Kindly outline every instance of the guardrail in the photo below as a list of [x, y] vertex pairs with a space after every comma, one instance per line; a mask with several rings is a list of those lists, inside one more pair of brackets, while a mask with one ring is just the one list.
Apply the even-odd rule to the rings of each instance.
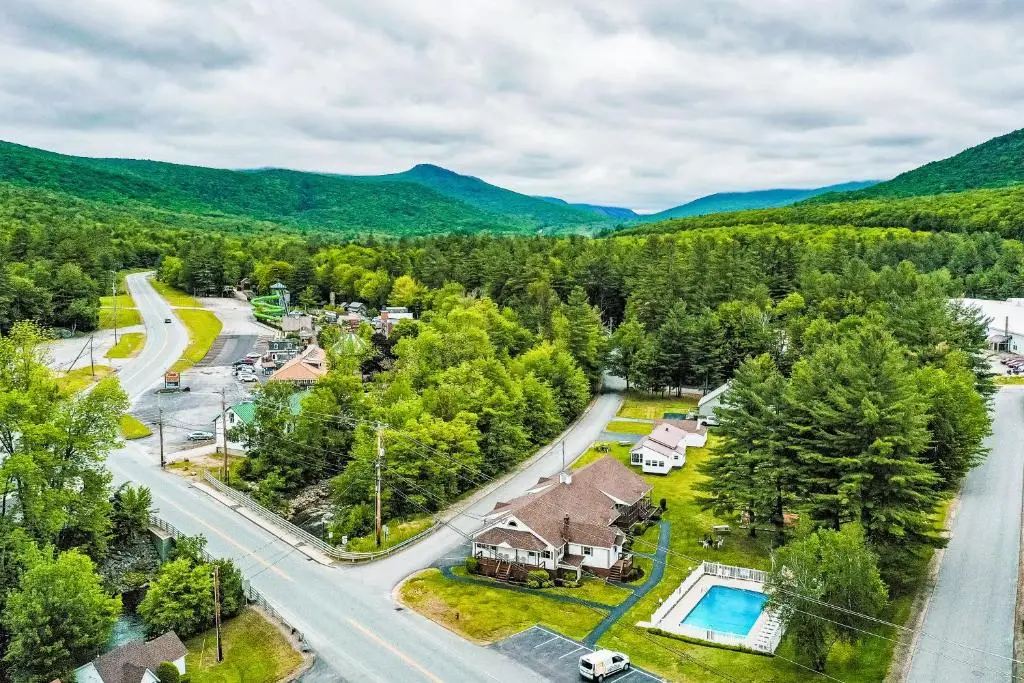
[[266, 508], [244, 493], [225, 484], [204, 470], [200, 475], [204, 483], [248, 509], [286, 533], [299, 539], [302, 543], [310, 546], [337, 560], [351, 563], [373, 561], [390, 555], [412, 544], [437, 529], [440, 524], [435, 517], [432, 526], [390, 547], [378, 551], [364, 552], [349, 551], [329, 544], [288, 521], [276, 513]]
[[[243, 589], [248, 603], [257, 605], [270, 616], [278, 621], [294, 635], [305, 652], [309, 650], [302, 633], [295, 627], [257, 590], [251, 584], [248, 580], [243, 579]], [[150, 524], [164, 531], [176, 539], [186, 535], [173, 525], [165, 520], [151, 513], [150, 518]], [[217, 559], [204, 549], [200, 554], [203, 561], [209, 563]]]

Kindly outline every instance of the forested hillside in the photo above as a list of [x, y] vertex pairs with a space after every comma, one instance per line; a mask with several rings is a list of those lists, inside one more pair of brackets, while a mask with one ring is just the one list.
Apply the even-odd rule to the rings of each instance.
[[932, 162], [913, 170], [904, 173], [889, 181], [880, 183], [867, 188], [833, 197], [828, 197], [827, 201], [920, 196], [982, 188], [1003, 187], [1024, 182], [1024, 128], [995, 138], [946, 159]]
[[[177, 224], [189, 224], [194, 216], [235, 220], [241, 229], [253, 222], [273, 223], [281, 229], [329, 234], [400, 236], [463, 232], [535, 233], [540, 230], [560, 232], [602, 222], [587, 212], [556, 206], [439, 169], [418, 171], [387, 177], [350, 177], [274, 169], [237, 171], [136, 160], [75, 158], [9, 143], [0, 143], [0, 181], [23, 187], [46, 190], [114, 206]], [[469, 202], [456, 198], [460, 193], [473, 199]], [[148, 214], [154, 210], [182, 215]]]
[[962, 232], [991, 232], [1016, 239], [1024, 238], [1024, 188], [1013, 187], [998, 189], [985, 189], [920, 197], [865, 199], [853, 201], [810, 201], [787, 207], [726, 213], [665, 221], [624, 230], [617, 234], [640, 234], [663, 233], [705, 228], [773, 224], [783, 225], [814, 224], [829, 226], [890, 227], [907, 227], [919, 230]]
[[805, 199], [832, 192], [844, 192], [871, 186], [877, 181], [857, 181], [811, 189], [771, 189], [758, 191], [717, 193], [696, 199], [688, 203], [653, 214], [641, 216], [640, 220], [644, 222], [656, 222], [669, 219], [718, 213], [786, 206]]

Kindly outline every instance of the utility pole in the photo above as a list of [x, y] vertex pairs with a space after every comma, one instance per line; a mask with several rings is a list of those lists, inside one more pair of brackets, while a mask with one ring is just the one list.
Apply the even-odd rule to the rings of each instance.
[[90, 359], [91, 375], [93, 380], [95, 381], [95, 370], [93, 350], [93, 337], [94, 336], [90, 335], [89, 340]]
[[226, 410], [225, 389], [221, 388], [221, 419], [222, 439], [223, 461], [223, 475], [225, 484], [229, 483], [228, 453], [227, 450], [227, 433]]
[[565, 445], [564, 438], [560, 441], [561, 447], [562, 471], [564, 472], [566, 468], [565, 457]]
[[160, 402], [159, 393], [158, 396], [158, 427], [160, 447], [160, 465], [161, 469], [165, 469], [165, 461], [164, 444], [163, 429], [162, 406]]
[[217, 653], [217, 661], [222, 663], [223, 659], [221, 632], [221, 607], [219, 577], [219, 566], [215, 564], [213, 568], [213, 585], [215, 608], [215, 622]]
[[377, 456], [375, 460], [376, 488], [376, 503], [375, 526], [376, 545], [379, 549], [381, 545], [382, 529], [382, 467], [384, 455], [382, 425], [378, 422], [376, 426], [376, 434]]

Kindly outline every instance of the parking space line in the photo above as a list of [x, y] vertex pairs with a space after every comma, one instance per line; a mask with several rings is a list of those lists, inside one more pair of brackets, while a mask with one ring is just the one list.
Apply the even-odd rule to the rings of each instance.
[[535, 649], [547, 644], [554, 640], [556, 640], [557, 636], [550, 638], [537, 645], [533, 646], [534, 648]]
[[564, 658], [577, 652], [581, 649], [587, 649], [589, 648], [579, 647], [579, 646], [562, 655], [558, 658], [560, 659]]

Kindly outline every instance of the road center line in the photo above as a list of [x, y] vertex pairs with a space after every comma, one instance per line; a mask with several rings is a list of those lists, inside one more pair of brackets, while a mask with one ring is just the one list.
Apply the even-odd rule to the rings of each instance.
[[371, 631], [353, 619], [349, 618], [349, 623], [375, 642], [384, 647], [398, 657], [408, 665], [421, 673], [427, 678], [435, 683], [443, 683], [443, 681], [417, 662]]

